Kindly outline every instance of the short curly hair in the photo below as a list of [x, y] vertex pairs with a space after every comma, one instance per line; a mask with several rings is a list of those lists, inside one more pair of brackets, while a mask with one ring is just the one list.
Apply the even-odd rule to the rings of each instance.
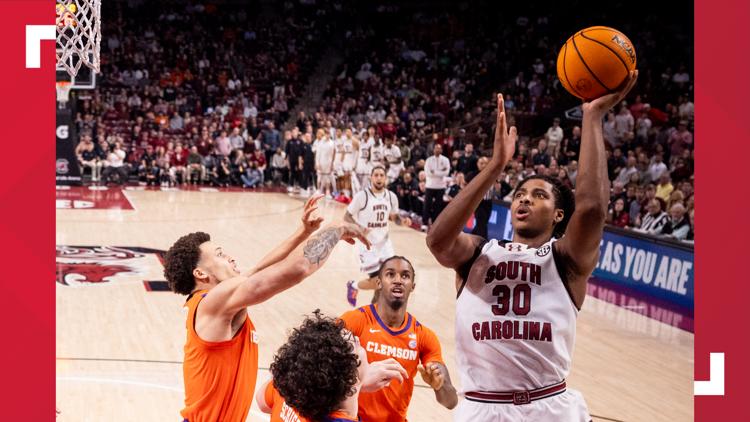
[[171, 290], [176, 293], [184, 295], [188, 295], [195, 289], [195, 280], [193, 275], [193, 271], [196, 267], [200, 257], [200, 245], [210, 240], [210, 235], [203, 232], [195, 232], [186, 235], [178, 239], [167, 252], [164, 259], [164, 275]]
[[555, 177], [540, 175], [535, 175], [526, 178], [518, 184], [513, 195], [529, 181], [534, 179], [542, 180], [552, 185], [552, 191], [555, 197], [555, 207], [563, 210], [564, 215], [563, 219], [554, 226], [553, 233], [553, 237], [560, 239], [564, 234], [568, 224], [575, 210], [575, 197], [573, 191], [559, 179]]
[[313, 315], [305, 319], [300, 327], [293, 330], [285, 344], [278, 350], [270, 367], [274, 384], [286, 403], [304, 417], [314, 421], [322, 421], [339, 406], [341, 402], [356, 392], [355, 387], [358, 381], [358, 373], [359, 359], [350, 340], [343, 335], [344, 325], [343, 321], [326, 317], [316, 310]]

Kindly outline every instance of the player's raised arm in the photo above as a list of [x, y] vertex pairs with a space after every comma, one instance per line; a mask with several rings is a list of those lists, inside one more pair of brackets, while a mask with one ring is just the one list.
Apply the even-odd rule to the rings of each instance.
[[451, 268], [457, 269], [470, 260], [476, 247], [481, 243], [482, 239], [478, 236], [467, 234], [462, 232], [463, 227], [479, 204], [486, 193], [493, 185], [506, 165], [513, 156], [517, 134], [515, 127], [507, 127], [503, 98], [501, 94], [497, 95], [497, 121], [493, 151], [493, 155], [486, 169], [475, 176], [471, 182], [456, 196], [440, 214], [432, 226], [426, 238], [427, 246], [441, 265]]
[[585, 297], [587, 280], [595, 268], [607, 213], [610, 191], [603, 133], [602, 119], [609, 110], [621, 101], [634, 85], [637, 78], [637, 71], [632, 71], [620, 90], [583, 104], [583, 122], [579, 166], [575, 194], [575, 209], [563, 238], [553, 245], [564, 267], [559, 269], [567, 281], [576, 306], [580, 308]]
[[254, 267], [243, 275], [249, 276], [268, 267], [278, 262], [288, 255], [319, 228], [323, 220], [322, 217], [317, 217], [313, 215], [317, 208], [317, 203], [324, 195], [318, 194], [307, 200], [304, 206], [302, 220], [302, 225], [296, 230], [294, 234], [261, 259]]
[[[297, 247], [288, 257], [269, 267], [250, 276], [239, 276], [219, 283], [203, 300], [201, 306], [202, 312], [216, 316], [232, 316], [245, 307], [260, 303], [295, 285], [319, 269], [330, 256], [335, 246], [342, 240], [352, 244], [356, 238], [369, 247], [369, 242], [364, 229], [356, 225], [345, 223], [337, 223], [323, 229]], [[200, 273], [200, 268], [193, 271]]]

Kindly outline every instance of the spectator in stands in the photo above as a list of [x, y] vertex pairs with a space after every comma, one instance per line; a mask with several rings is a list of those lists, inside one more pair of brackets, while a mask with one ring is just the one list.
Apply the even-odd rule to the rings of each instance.
[[619, 145], [626, 140], [628, 136], [632, 136], [634, 129], [634, 119], [630, 111], [625, 103], [621, 104], [618, 114], [615, 117], [615, 136]]
[[672, 133], [668, 141], [672, 158], [676, 158], [680, 157], [685, 149], [693, 148], [693, 134], [687, 130], [688, 120], [681, 120], [678, 125], [678, 129]]
[[674, 189], [674, 187], [671, 182], [671, 177], [669, 172], [663, 172], [658, 180], [660, 180], [656, 188], [656, 196], [666, 202], [668, 201], [671, 194]]
[[474, 145], [470, 143], [467, 143], [464, 148], [463, 152], [460, 156], [457, 161], [456, 171], [462, 173], [465, 177], [467, 181], [471, 181], [478, 171], [478, 165], [477, 167], [478, 158], [474, 152]]
[[418, 207], [415, 201], [418, 202], [419, 186], [417, 180], [415, 180], [412, 173], [407, 171], [403, 175], [396, 183], [395, 194], [396, 192], [399, 202], [399, 208], [411, 213], [415, 213], [422, 208]]
[[251, 160], [250, 165], [246, 170], [245, 173], [240, 175], [243, 187], [250, 188], [255, 188], [262, 185], [263, 181], [262, 176], [262, 172], [257, 166], [257, 162]]
[[148, 185], [156, 185], [158, 178], [158, 168], [156, 165], [156, 160], [157, 156], [151, 145], [147, 145], [144, 152], [140, 158], [140, 162], [137, 169], [139, 180], [144, 182]]
[[614, 182], [619, 183], [623, 186], [629, 183], [633, 174], [638, 174], [637, 164], [637, 160], [634, 156], [627, 157], [626, 167], [622, 168]]
[[563, 131], [560, 125], [560, 118], [554, 117], [552, 125], [545, 134], [545, 139], [548, 145], [548, 150], [554, 155], [552, 156], [557, 156], [556, 152], [559, 146], [563, 139]]
[[220, 158], [229, 157], [232, 150], [232, 147], [226, 131], [221, 131], [220, 135], [214, 140], [214, 154], [218, 155]]
[[622, 228], [626, 228], [629, 224], [629, 215], [625, 208], [625, 199], [619, 196], [614, 202], [613, 206], [609, 209], [608, 214], [606, 219], [606, 223]]
[[433, 148], [433, 155], [426, 160], [425, 167], [426, 180], [425, 189], [425, 198], [422, 216], [422, 230], [426, 231], [431, 224], [443, 208], [443, 196], [445, 188], [445, 177], [449, 175], [451, 170], [450, 161], [442, 153], [443, 150], [441, 144], [436, 144]]
[[648, 203], [647, 210], [647, 214], [641, 219], [636, 220], [636, 224], [638, 227], [638, 231], [649, 234], [660, 234], [663, 227], [667, 222], [669, 217], [663, 210], [664, 201], [659, 197], [653, 199]]
[[536, 149], [532, 149], [532, 164], [535, 166], [543, 165], [547, 168], [550, 164], [551, 158], [547, 152], [547, 142], [543, 139], [540, 140]]
[[[254, 163], [257, 170], [261, 171], [260, 184], [263, 184], [265, 181], [266, 170], [268, 170], [268, 167], [264, 153], [259, 150], [255, 150], [254, 153], [247, 155], [247, 163]], [[281, 150], [280, 146], [277, 150]], [[269, 174], [270, 176], [270, 169]]]
[[641, 186], [637, 186], [636, 189], [635, 197], [630, 200], [626, 205], [628, 210], [629, 216], [629, 222], [630, 226], [634, 226], [636, 221], [642, 214], [642, 207], [641, 203], [643, 202], [645, 195], [645, 188]]
[[271, 176], [274, 183], [278, 183], [281, 182], [287, 184], [289, 183], [289, 170], [287, 160], [287, 156], [282, 148], [278, 148], [272, 158], [271, 165]]
[[102, 166], [102, 164], [97, 155], [95, 146], [92, 140], [92, 137], [88, 135], [83, 135], [75, 151], [78, 161], [78, 163], [82, 174], [86, 168], [90, 169], [92, 182], [98, 182]]
[[194, 145], [190, 148], [190, 152], [187, 159], [188, 171], [188, 182], [195, 185], [202, 182], [205, 178], [206, 170], [203, 164], [203, 158], [199, 152], [198, 147]]
[[667, 222], [664, 225], [661, 230], [661, 234], [670, 236], [678, 240], [686, 240], [691, 231], [691, 224], [690, 220], [686, 215], [686, 211], [685, 206], [681, 203], [675, 203], [670, 209], [670, 215]]
[[211, 173], [210, 178], [212, 185], [219, 187], [227, 187], [230, 182], [230, 176], [232, 171], [230, 167], [229, 157], [220, 157], [218, 162]]
[[240, 132], [240, 127], [236, 127], [232, 129], [232, 133], [229, 137], [230, 144], [232, 149], [242, 149], [244, 153], [245, 144], [245, 140], [242, 136]]
[[266, 162], [270, 162], [273, 154], [274, 154], [277, 148], [281, 147], [281, 136], [278, 130], [277, 130], [273, 121], [269, 121], [266, 126], [266, 129], [261, 132], [261, 147], [263, 150], [266, 158]]
[[189, 154], [187, 150], [183, 149], [182, 143], [178, 143], [170, 157], [170, 167], [169, 172], [171, 180], [173, 184], [181, 184], [186, 182], [187, 160]]
[[315, 169], [315, 155], [312, 146], [312, 134], [308, 132], [303, 135], [303, 142], [300, 155], [298, 158], [298, 167], [301, 177], [301, 188], [306, 190], [308, 194], [309, 194], [314, 185]]
[[105, 185], [111, 181], [111, 177], [114, 175], [118, 177], [117, 182], [118, 184], [122, 185], [127, 182], [128, 172], [125, 163], [126, 153], [121, 147], [120, 142], [115, 142], [110, 149], [105, 162], [104, 163], [104, 168], [102, 172], [102, 180]]

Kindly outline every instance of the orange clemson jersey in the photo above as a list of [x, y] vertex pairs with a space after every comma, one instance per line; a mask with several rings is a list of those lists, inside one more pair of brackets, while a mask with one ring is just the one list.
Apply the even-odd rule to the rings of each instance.
[[247, 417], [254, 393], [258, 367], [258, 347], [256, 335], [252, 321], [247, 316], [244, 324], [231, 340], [216, 342], [209, 342], [200, 338], [195, 330], [195, 319], [199, 303], [207, 295], [206, 291], [198, 291], [190, 296], [185, 305], [188, 309], [187, 325], [187, 337], [184, 349], [184, 360], [183, 367], [185, 390], [185, 407], [180, 413], [187, 422], [244, 422]]
[[369, 305], [344, 313], [341, 317], [348, 329], [359, 338], [360, 343], [366, 351], [369, 363], [394, 357], [408, 373], [409, 378], [400, 383], [395, 379], [388, 386], [376, 392], [370, 393], [361, 392], [359, 398], [359, 415], [363, 422], [406, 422], [407, 409], [411, 399], [418, 365], [433, 362], [443, 363], [440, 344], [434, 332], [417, 321], [412, 315], [407, 312], [402, 326], [394, 329], [387, 326], [381, 319], [375, 305]]
[[[300, 416], [292, 407], [288, 406], [283, 398], [276, 389], [272, 382], [269, 382], [264, 393], [264, 398], [267, 406], [271, 409], [270, 422], [309, 422], [309, 419]], [[332, 413], [324, 422], [359, 422], [349, 417], [346, 413], [337, 411]]]

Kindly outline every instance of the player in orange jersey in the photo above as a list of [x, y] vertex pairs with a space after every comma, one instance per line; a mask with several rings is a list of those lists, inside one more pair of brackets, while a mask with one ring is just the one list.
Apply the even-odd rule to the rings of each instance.
[[413, 391], [415, 374], [419, 370], [425, 382], [434, 389], [437, 401], [448, 409], [455, 407], [458, 399], [442, 357], [440, 344], [434, 332], [418, 322], [413, 316], [406, 311], [408, 299], [415, 286], [413, 266], [405, 257], [395, 256], [384, 261], [378, 273], [377, 284], [380, 294], [376, 303], [344, 313], [341, 318], [352, 333], [359, 338], [360, 343], [366, 351], [368, 360], [371, 363], [394, 357], [407, 371], [409, 378], [400, 384], [392, 382], [386, 387], [376, 392], [359, 394], [359, 415], [363, 422], [405, 422], [407, 410]]
[[166, 254], [164, 274], [172, 290], [177, 293], [187, 295], [187, 335], [183, 368], [185, 388], [185, 407], [180, 413], [187, 422], [245, 422], [254, 392], [258, 366], [257, 336], [246, 308], [264, 301], [300, 282], [322, 266], [340, 239], [353, 243], [355, 238], [367, 243], [366, 235], [360, 227], [350, 224], [338, 224], [329, 226], [312, 235], [321, 226], [322, 218], [312, 218], [319, 197], [315, 197], [306, 203], [301, 227], [295, 234], [266, 256], [250, 271], [242, 273], [238, 270], [236, 261], [217, 244], [211, 241], [208, 234], [200, 232], [188, 234], [176, 241]]
[[288, 340], [278, 351], [270, 367], [274, 380], [266, 383], [257, 393], [256, 400], [261, 410], [271, 414], [271, 422], [332, 422], [357, 421], [358, 397], [360, 390], [374, 391], [387, 385], [393, 380], [401, 383], [406, 376], [405, 370], [393, 359], [369, 365], [364, 351], [355, 337], [344, 326], [342, 321], [321, 316], [320, 311], [315, 311], [315, 315], [306, 319], [299, 328], [294, 329]]

